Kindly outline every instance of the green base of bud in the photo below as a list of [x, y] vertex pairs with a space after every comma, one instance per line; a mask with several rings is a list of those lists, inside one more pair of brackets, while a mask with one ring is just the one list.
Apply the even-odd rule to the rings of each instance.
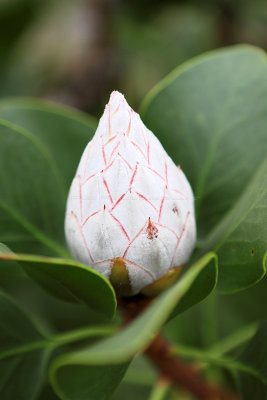
[[[120, 257], [113, 260], [113, 265], [110, 277], [110, 281], [113, 286], [118, 297], [123, 297], [132, 296], [132, 290], [128, 272], [126, 267], [124, 258]], [[182, 270], [183, 266], [178, 266], [170, 269], [167, 273], [157, 280], [143, 288], [140, 293], [148, 297], [152, 297], [156, 296], [172, 285], [176, 281], [180, 274]]]
[[167, 272], [167, 273], [157, 280], [152, 283], [152, 284], [148, 285], [141, 290], [142, 294], [148, 297], [152, 297], [156, 296], [168, 288], [176, 281], [180, 274], [182, 270], [183, 266], [176, 266], [178, 267], [174, 267]]

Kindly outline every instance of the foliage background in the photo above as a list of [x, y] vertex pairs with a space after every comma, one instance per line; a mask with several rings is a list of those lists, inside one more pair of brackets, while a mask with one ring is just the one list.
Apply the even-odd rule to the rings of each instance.
[[265, 0], [189, 0], [145, 1], [129, 0], [46, 0], [0, 0], [0, 96], [40, 96], [75, 106], [88, 112], [99, 116], [110, 92], [115, 88], [123, 93], [127, 93], [127, 99], [134, 108], [138, 107], [147, 92], [170, 71], [182, 62], [208, 50], [238, 43], [248, 43], [267, 49], [267, 9]]
[[[146, 93], [161, 79], [175, 67], [190, 58], [209, 50], [233, 44], [246, 42], [267, 49], [267, 9], [265, 0], [175, 1], [95, 0], [89, 1], [53, 0], [49, 1], [25, 0], [0, 0], [0, 97], [36, 96], [70, 105], [99, 117], [111, 91], [117, 89], [126, 95], [129, 102], [134, 108], [138, 108]], [[216, 291], [202, 303], [170, 321], [164, 328], [165, 335], [174, 343], [185, 346], [208, 348], [220, 339], [235, 331], [246, 332], [247, 327], [253, 331], [254, 323], [266, 317], [267, 282], [265, 277], [260, 283], [250, 289], [224, 296]], [[2, 272], [1, 287], [13, 295], [44, 328], [56, 333], [90, 324], [106, 324], [106, 319], [100, 315], [90, 311], [84, 306], [74, 306], [56, 300], [44, 292], [19, 270], [14, 267], [14, 277]], [[113, 398], [117, 400], [124, 399], [127, 393], [127, 399], [147, 399], [156, 376], [154, 371], [142, 357], [138, 357], [131, 366]], [[205, 374], [216, 382], [223, 375], [229, 386], [233, 385], [233, 376], [222, 369], [209, 368]], [[53, 400], [57, 398], [47, 383], [38, 400]], [[177, 394], [170, 392], [168, 399], [174, 399]], [[188, 399], [187, 394], [179, 393], [180, 398]], [[119, 324], [119, 317], [114, 323]]]

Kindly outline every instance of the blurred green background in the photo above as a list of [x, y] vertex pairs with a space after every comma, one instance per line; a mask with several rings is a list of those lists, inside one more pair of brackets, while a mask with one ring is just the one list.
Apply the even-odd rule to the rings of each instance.
[[35, 0], [0, 0], [0, 96], [36, 96], [50, 99], [73, 106], [99, 116], [104, 104], [108, 101], [109, 92], [116, 89], [124, 93], [132, 107], [138, 107], [145, 94], [161, 79], [175, 67], [184, 61], [208, 50], [238, 43], [249, 43], [267, 49], [267, 0], [170, 0], [163, 1], [155, 0]]
[[[76, 107], [99, 117], [111, 91], [116, 89], [124, 93], [131, 107], [138, 108], [143, 98], [152, 87], [175, 67], [190, 58], [209, 50], [239, 43], [249, 43], [267, 49], [267, 0], [168, 0], [164, 1], [138, 0], [0, 0], [0, 97], [21, 96], [40, 97]], [[267, 278], [248, 290], [228, 296], [223, 296], [216, 293], [194, 308], [171, 321], [164, 329], [164, 333], [172, 342], [202, 348], [212, 345], [216, 340], [260, 319], [266, 317]], [[97, 313], [89, 313], [85, 307], [72, 306], [53, 299], [17, 271], [19, 284], [13, 279], [5, 281], [7, 292], [11, 293], [42, 322], [46, 321], [46, 328], [56, 331], [61, 331], [90, 323], [106, 323]], [[149, 368], [142, 358], [137, 358], [129, 370], [114, 399], [133, 398], [147, 399], [156, 372]], [[40, 396], [40, 400], [57, 399], [48, 386]], [[219, 371], [207, 370], [207, 376], [220, 380]], [[186, 395], [176, 393], [170, 398], [189, 399]]]

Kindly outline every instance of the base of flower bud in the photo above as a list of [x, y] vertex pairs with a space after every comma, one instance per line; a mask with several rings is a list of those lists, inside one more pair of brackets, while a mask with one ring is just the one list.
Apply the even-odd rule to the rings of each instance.
[[152, 297], [156, 296], [172, 285], [177, 279], [182, 271], [183, 267], [184, 266], [176, 266], [178, 267], [174, 267], [167, 272], [167, 273], [157, 280], [143, 288], [141, 291], [142, 294], [148, 297]]
[[119, 297], [130, 296], [132, 295], [132, 292], [131, 285], [128, 272], [123, 257], [119, 257], [113, 260], [113, 263], [114, 261], [111, 272], [109, 279], [111, 283], [114, 288], [116, 293]]
[[[133, 295], [133, 291], [132, 289], [128, 271], [126, 265], [127, 261], [129, 264], [129, 261], [121, 257], [112, 260], [113, 264], [110, 275], [109, 279], [115, 290], [117, 296], [122, 297], [127, 297]], [[165, 274], [160, 278], [144, 287], [140, 292], [142, 294], [148, 297], [152, 297], [156, 296], [173, 284], [181, 273], [183, 266], [178, 266], [172, 268]]]

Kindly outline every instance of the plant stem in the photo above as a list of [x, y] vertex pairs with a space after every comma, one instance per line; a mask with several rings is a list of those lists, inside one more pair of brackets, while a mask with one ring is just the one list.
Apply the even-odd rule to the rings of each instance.
[[185, 363], [177, 358], [172, 356], [170, 350], [170, 346], [161, 335], [158, 335], [152, 342], [145, 352], [147, 356], [162, 375], [174, 383], [176, 386], [184, 388], [201, 400], [237, 400], [240, 398], [236, 395], [230, 394], [223, 389], [212, 385], [204, 380], [197, 369], [190, 364]]
[[[145, 351], [145, 354], [159, 372], [162, 377], [180, 388], [186, 389], [198, 399], [201, 400], [240, 400], [239, 396], [228, 392], [222, 388], [213, 385], [206, 381], [201, 375], [198, 369], [191, 364], [186, 363], [173, 355], [173, 349], [169, 343], [160, 335], [158, 334], [153, 340]], [[148, 306], [152, 300], [143, 296], [136, 296], [135, 299], [119, 299], [119, 305], [123, 313], [125, 324], [129, 323], [144, 311]]]

